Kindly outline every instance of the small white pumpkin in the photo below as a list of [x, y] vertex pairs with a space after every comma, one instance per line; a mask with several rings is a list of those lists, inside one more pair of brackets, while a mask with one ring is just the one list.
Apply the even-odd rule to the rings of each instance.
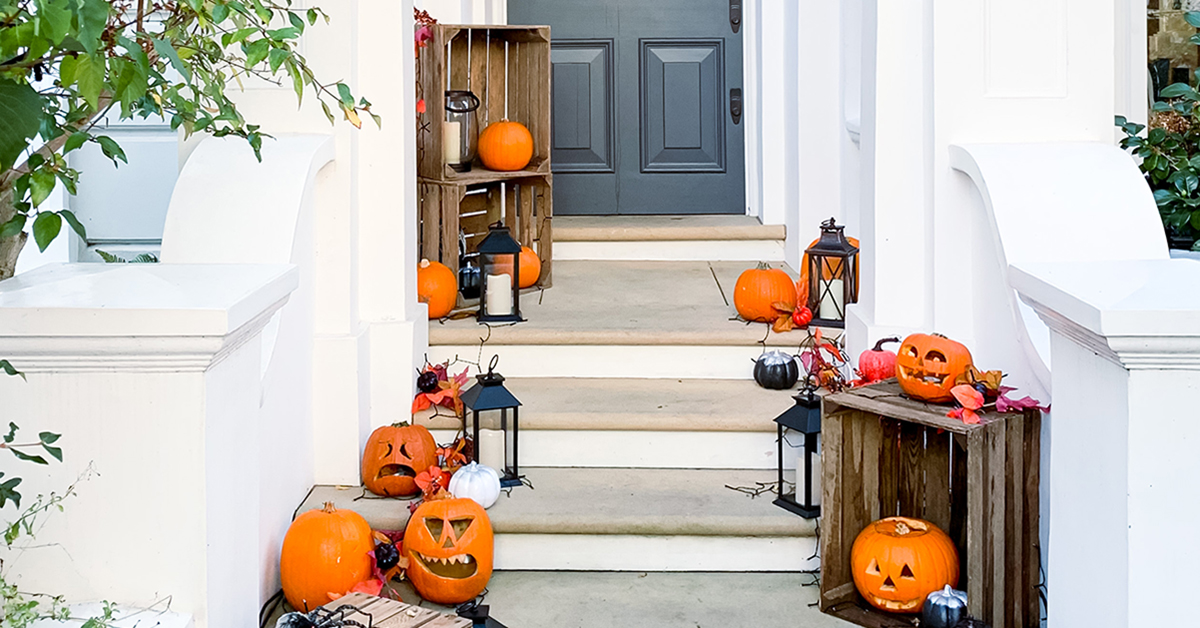
[[487, 466], [472, 462], [457, 471], [451, 478], [449, 488], [450, 493], [459, 498], [469, 498], [475, 501], [484, 508], [489, 508], [497, 501], [501, 488], [497, 471]]

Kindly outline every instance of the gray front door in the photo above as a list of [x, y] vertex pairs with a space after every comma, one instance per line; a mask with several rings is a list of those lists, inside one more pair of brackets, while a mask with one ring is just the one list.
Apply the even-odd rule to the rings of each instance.
[[729, 0], [509, 0], [508, 17], [511, 24], [549, 24], [552, 28], [552, 156], [555, 214], [745, 214], [743, 121], [735, 122], [730, 106], [731, 92], [742, 88], [742, 36], [731, 29]]

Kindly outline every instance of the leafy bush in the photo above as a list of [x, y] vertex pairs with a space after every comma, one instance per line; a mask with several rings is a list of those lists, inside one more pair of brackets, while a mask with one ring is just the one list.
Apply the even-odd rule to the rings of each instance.
[[[1115, 123], [1126, 134], [1119, 144], [1140, 159], [1140, 167], [1152, 190], [1169, 239], [1173, 247], [1200, 250], [1200, 91], [1186, 83], [1176, 83], [1163, 88], [1159, 94], [1164, 100], [1153, 103], [1148, 133], [1145, 125], [1130, 122], [1123, 116], [1116, 116]], [[1200, 12], [1187, 12], [1185, 17], [1192, 26], [1200, 28]], [[1200, 46], [1200, 35], [1192, 35], [1190, 42]]]

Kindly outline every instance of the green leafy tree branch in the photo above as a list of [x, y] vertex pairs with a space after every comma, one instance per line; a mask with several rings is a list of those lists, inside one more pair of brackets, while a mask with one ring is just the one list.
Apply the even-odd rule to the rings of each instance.
[[227, 92], [247, 78], [291, 85], [300, 103], [309, 92], [333, 124], [336, 110], [358, 128], [364, 113], [380, 124], [367, 99], [355, 98], [349, 86], [340, 81], [322, 82], [295, 46], [307, 29], [328, 18], [319, 8], [297, 8], [288, 0], [0, 0], [0, 280], [13, 275], [17, 257], [30, 235], [42, 251], [61, 233], [64, 223], [85, 238], [84, 227], [69, 210], [44, 206], [53, 189], [60, 183], [72, 194], [77, 192], [80, 173], [70, 166], [65, 156], [87, 144], [94, 144], [115, 163], [127, 161], [120, 145], [96, 126], [103, 119], [163, 118], [186, 135], [197, 133], [243, 138], [259, 158], [264, 135], [259, 125], [246, 122]]

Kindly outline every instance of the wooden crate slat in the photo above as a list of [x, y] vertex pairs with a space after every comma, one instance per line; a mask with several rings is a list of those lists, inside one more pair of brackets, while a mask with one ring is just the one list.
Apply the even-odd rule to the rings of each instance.
[[867, 507], [862, 498], [865, 488], [864, 468], [865, 456], [863, 446], [865, 438], [865, 424], [873, 418], [859, 413], [843, 425], [842, 478], [844, 489], [842, 500], [842, 529], [847, 536], [845, 540], [845, 552], [848, 561], [851, 547], [856, 536], [871, 520], [871, 510]]
[[879, 451], [879, 497], [880, 507], [879, 514], [880, 518], [899, 515], [900, 457], [900, 437], [901, 423], [897, 420], [885, 417], [880, 417], [881, 433], [881, 445]]
[[482, 129], [492, 123], [500, 121], [504, 118], [506, 99], [504, 92], [504, 83], [507, 72], [507, 66], [505, 62], [505, 40], [497, 38], [489, 37], [488, 55], [487, 55], [489, 91], [482, 97], [484, 101], [480, 108], [485, 112], [480, 122]]
[[1026, 618], [1040, 618], [1041, 612], [1040, 599], [1035, 588], [1040, 579], [1039, 567], [1041, 559], [1039, 551], [1040, 459], [1041, 413], [1035, 410], [1026, 413], [1024, 422], [1023, 447], [1023, 456], [1025, 472], [1024, 478], [1025, 484], [1023, 492], [1027, 502], [1031, 507], [1026, 507], [1024, 511], [1022, 537], [1024, 541], [1025, 555], [1023, 562], [1023, 585], [1025, 605], [1021, 608]]
[[547, 185], [536, 186], [535, 211], [538, 228], [537, 235], [538, 243], [537, 252], [541, 261], [542, 268], [538, 284], [547, 288], [552, 286], [553, 233], [552, 226], [553, 213], [552, 190], [548, 174]]
[[423, 183], [418, 186], [421, 197], [421, 241], [420, 254], [422, 258], [437, 261], [441, 260], [440, 252], [441, 210], [441, 186], [434, 184], [427, 184]]
[[932, 522], [944, 531], [950, 530], [951, 499], [950, 484], [950, 446], [951, 434], [939, 433], [935, 428], [924, 428], [925, 436], [925, 453], [921, 461], [925, 479], [925, 495], [924, 518]]
[[905, 422], [900, 425], [900, 459], [899, 510], [902, 516], [924, 519], [925, 483], [921, 461], [924, 450], [924, 428], [916, 423]]
[[[984, 472], [987, 454], [982, 430], [974, 430], [968, 434], [967, 454], [966, 458], [968, 475], [967, 498], [967, 548], [983, 548], [985, 544], [986, 506], [986, 490]], [[988, 602], [985, 598], [985, 564], [980, 553], [981, 559], [967, 562], [967, 587], [968, 599], [974, 609], [988, 609]]]
[[[471, 29], [468, 89], [478, 97], [488, 92], [488, 52], [487, 47], [488, 29]], [[476, 114], [477, 121], [480, 125], [479, 130], [483, 130], [484, 110], [481, 98], [480, 107]]]
[[840, 480], [843, 446], [842, 427], [847, 413], [832, 413], [825, 411], [822, 418], [822, 516], [820, 520], [821, 532], [821, 562], [822, 578], [821, 595], [819, 601], [821, 610], [826, 610], [833, 605], [847, 600], [839, 598], [844, 595], [853, 596], [853, 588], [846, 594], [835, 594], [836, 589], [851, 581], [849, 570], [849, 547], [843, 547], [841, 511], [843, 490]]
[[1005, 625], [1016, 625], [1019, 620], [1023, 603], [1023, 570], [1018, 567], [1022, 565], [1024, 504], [1023, 433], [1024, 416], [1014, 415], [1005, 422], [1004, 506], [1005, 510], [1004, 527], [1004, 536], [1005, 592], [1003, 614], [997, 618]]
[[441, 262], [456, 273], [459, 267], [459, 210], [463, 194], [465, 190], [455, 186], [442, 186], [441, 220], [442, 224], [441, 236], [442, 258]]
[[364, 625], [371, 625], [377, 628], [423, 628], [427, 627], [450, 628], [468, 628], [471, 624], [470, 620], [393, 600], [361, 593], [352, 593], [323, 606], [332, 612], [345, 605], [354, 606], [362, 612], [348, 613], [345, 619], [356, 621]]
[[861, 469], [862, 485], [861, 494], [854, 496], [860, 503], [859, 510], [865, 518], [863, 526], [880, 518], [880, 471], [879, 467], [880, 457], [876, 454], [882, 447], [882, 430], [879, 419], [875, 417], [865, 417], [858, 421], [859, 429], [860, 447], [863, 453], [861, 461]]
[[990, 570], [991, 611], [983, 616], [993, 625], [1004, 625], [1006, 582], [1005, 522], [1006, 458], [1007, 432], [1005, 422], [988, 425], [986, 431], [989, 449], [988, 456], [988, 501], [989, 517], [988, 532], [990, 544]]
[[893, 378], [871, 387], [879, 387], [868, 396], [850, 392], [846, 392], [829, 395], [826, 400], [835, 405], [840, 405], [844, 402], [880, 415], [905, 420], [954, 433], [966, 433], [972, 428], [959, 420], [947, 417], [945, 407], [941, 406], [934, 406], [902, 397], [898, 383]]
[[522, 246], [533, 246], [534, 223], [533, 212], [534, 186], [527, 183], [522, 183], [513, 187], [518, 187], [518, 232], [514, 234]]

